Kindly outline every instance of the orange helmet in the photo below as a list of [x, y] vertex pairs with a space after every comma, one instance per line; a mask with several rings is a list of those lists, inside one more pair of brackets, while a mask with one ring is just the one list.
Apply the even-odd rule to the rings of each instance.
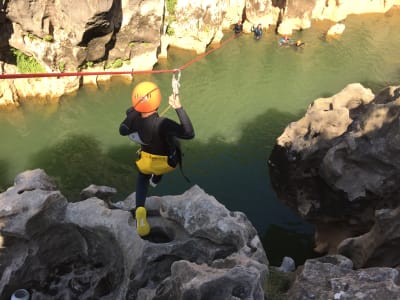
[[157, 110], [160, 104], [161, 100], [161, 93], [159, 87], [155, 84], [151, 82], [144, 81], [136, 85], [132, 93], [132, 104], [134, 109], [139, 112], [146, 113], [151, 112]]

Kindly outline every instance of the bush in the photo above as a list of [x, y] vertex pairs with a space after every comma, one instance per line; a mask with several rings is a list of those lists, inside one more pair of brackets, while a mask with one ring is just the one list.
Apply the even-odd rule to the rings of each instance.
[[21, 73], [43, 73], [45, 72], [45, 68], [39, 64], [35, 58], [31, 56], [28, 56], [21, 51], [13, 48], [12, 51], [13, 53], [16, 58], [17, 68], [20, 74]]
[[112, 64], [112, 68], [118, 68], [122, 67], [123, 63], [123, 60], [120, 58], [116, 59]]
[[47, 42], [52, 42], [53, 40], [53, 36], [51, 35], [47, 35], [42, 39]]
[[59, 70], [62, 72], [66, 71], [65, 70], [65, 62], [61, 61], [60, 63], [59, 61]]
[[170, 36], [174, 35], [175, 33], [174, 28], [173, 30], [172, 25], [171, 27], [169, 23], [166, 29], [166, 34]]
[[173, 14], [175, 13], [175, 9], [177, 2], [177, 0], [167, 0], [167, 5], [166, 3], [168, 13], [172, 15]]

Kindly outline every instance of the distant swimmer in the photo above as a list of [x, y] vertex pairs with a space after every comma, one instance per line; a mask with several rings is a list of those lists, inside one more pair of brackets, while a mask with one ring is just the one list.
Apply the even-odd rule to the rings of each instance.
[[297, 40], [294, 45], [297, 47], [301, 47], [305, 45], [305, 43], [300, 40]]
[[291, 45], [293, 44], [293, 40], [291, 39], [289, 39], [288, 35], [284, 35], [284, 36], [280, 38], [279, 43], [280, 46]]
[[235, 34], [238, 34], [242, 32], [243, 30], [243, 25], [241, 20], [240, 20], [235, 24], [234, 29]]
[[251, 31], [255, 33], [254, 34], [255, 39], [259, 40], [262, 37], [263, 31], [261, 24], [258, 24], [256, 28], [254, 25], [251, 27]]

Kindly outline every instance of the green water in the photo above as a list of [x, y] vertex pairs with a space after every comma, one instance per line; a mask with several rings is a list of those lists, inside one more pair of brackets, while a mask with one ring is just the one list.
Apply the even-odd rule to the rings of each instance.
[[[345, 22], [346, 30], [340, 39], [325, 39], [324, 34], [332, 23], [328, 22], [315, 22], [312, 28], [295, 34], [294, 38], [303, 40], [307, 45], [302, 49], [278, 47], [278, 39], [273, 28], [267, 31], [259, 42], [250, 35], [242, 35], [182, 71], [180, 98], [194, 124], [196, 135], [194, 140], [184, 142], [184, 170], [192, 183], [187, 183], [178, 171], [166, 176], [157, 188], [151, 191], [151, 195], [179, 194], [196, 184], [215, 197], [228, 208], [245, 212], [258, 231], [272, 263], [278, 264], [284, 255], [290, 255], [300, 262], [311, 253], [313, 228], [301, 220], [278, 200], [270, 186], [267, 159], [276, 139], [288, 124], [302, 116], [310, 102], [319, 97], [332, 96], [350, 83], [359, 82], [376, 92], [384, 86], [400, 84], [400, 40], [398, 31], [400, 23], [400, 10], [393, 10], [385, 15], [352, 16]], [[71, 200], [78, 199], [81, 190], [91, 184], [114, 186], [119, 190], [115, 200], [121, 200], [135, 190], [135, 170], [133, 164], [137, 147], [126, 138], [118, 135], [118, 128], [130, 103], [130, 93], [134, 84], [115, 80], [109, 84], [101, 85], [99, 89], [82, 88], [76, 95], [63, 97], [59, 103], [43, 106], [25, 103], [21, 109], [12, 113], [1, 113], [0, 126], [0, 187], [8, 187], [17, 173], [24, 170], [40, 167], [56, 179], [62, 192]], [[194, 58], [194, 53], [171, 49], [168, 61], [161, 61], [156, 69], [177, 68]], [[151, 80], [160, 85], [165, 101], [171, 90], [171, 74], [139, 75], [134, 81]], [[175, 113], [170, 109], [165, 116], [176, 119]], [[167, 107], [164, 100], [161, 109]]]

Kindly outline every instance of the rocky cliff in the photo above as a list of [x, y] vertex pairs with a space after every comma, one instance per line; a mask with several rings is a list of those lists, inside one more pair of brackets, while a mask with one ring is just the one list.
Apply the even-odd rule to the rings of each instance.
[[399, 226], [400, 206], [399, 193], [400, 163], [399, 156], [400, 146], [399, 131], [400, 109], [400, 87], [388, 87], [376, 95], [359, 84], [350, 84], [333, 97], [316, 99], [309, 107], [303, 118], [290, 124], [279, 138], [271, 154], [269, 162], [272, 183], [279, 197], [305, 219], [316, 225], [316, 250], [322, 253], [342, 254], [353, 260], [355, 268], [380, 266], [391, 267], [400, 266], [398, 251], [400, 247]]
[[[76, 2], [61, 0], [54, 1], [46, 0], [25, 1], [21, 0], [1, 1], [0, 6], [0, 73], [17, 73], [16, 59], [26, 60], [34, 59], [44, 72], [74, 72], [81, 69], [94, 71], [115, 70], [127, 72], [152, 69], [159, 57], [167, 57], [167, 48], [173, 46], [203, 53], [210, 44], [219, 43], [227, 30], [241, 18], [244, 22], [244, 31], [249, 32], [253, 24], [260, 23], [266, 28], [274, 25], [277, 33], [289, 34], [294, 30], [310, 28], [312, 19], [330, 19], [337, 23], [353, 13], [384, 12], [390, 9], [393, 5], [400, 4], [400, 0], [373, 0], [369, 1], [339, 0], [276, 0], [194, 1], [182, 0], [156, 1], [152, 0], [140, 1], [112, 0], [104, 1], [84, 0]], [[38, 98], [52, 100], [56, 100], [64, 94], [76, 91], [83, 84], [96, 84], [100, 81], [110, 79], [109, 75], [98, 76], [33, 79], [1, 80], [0, 85], [0, 105], [18, 105], [20, 99]], [[125, 75], [130, 80], [132, 75]]]
[[332, 97], [316, 99], [308, 108], [304, 117], [288, 125], [277, 141], [269, 159], [269, 166], [272, 184], [279, 198], [309, 222], [315, 225], [315, 235], [316, 251], [330, 255], [306, 261], [288, 294], [289, 299], [399, 299], [400, 263], [398, 252], [400, 245], [400, 206], [399, 193], [400, 163], [399, 159], [400, 149], [399, 129], [400, 111], [400, 86], [387, 87], [377, 94], [359, 84], [350, 84], [341, 91]]
[[135, 223], [129, 210], [134, 206], [134, 193], [123, 202], [111, 203], [110, 199], [116, 192], [113, 188], [90, 186], [81, 193], [82, 201], [71, 203], [58, 191], [51, 178], [41, 169], [20, 173], [15, 179], [14, 185], [0, 195], [0, 299], [9, 300], [14, 291], [21, 288], [28, 290], [32, 299], [108, 299], [112, 300], [137, 299], [168, 299], [172, 300], [185, 299], [247, 299], [264, 300], [263, 284], [268, 274], [268, 260], [255, 229], [243, 213], [229, 211], [214, 198], [196, 186], [179, 196], [150, 197], [147, 202], [151, 232], [147, 239], [141, 239], [136, 232]]
[[81, 201], [70, 203], [58, 190], [52, 179], [43, 170], [37, 169], [24, 172], [16, 176], [14, 184], [0, 195], [0, 300], [9, 300], [13, 292], [22, 288], [28, 291], [32, 300], [74, 299], [133, 300], [230, 300], [234, 299], [251, 300], [278, 299], [273, 284], [286, 286], [281, 290], [287, 292], [278, 296], [285, 299], [399, 299], [400, 287], [398, 270], [386, 267], [355, 269], [352, 261], [343, 255], [331, 255], [309, 260], [288, 277], [298, 274], [291, 286], [288, 280], [278, 283], [270, 277], [277, 272], [292, 272], [294, 267], [293, 261], [286, 257], [280, 268], [269, 266], [268, 260], [255, 229], [243, 213], [229, 211], [213, 197], [207, 194], [196, 185], [181, 195], [148, 198], [147, 203], [151, 233], [145, 240], [136, 235], [135, 223], [129, 211], [134, 207], [135, 193], [123, 201], [115, 203], [111, 201], [117, 191], [110, 187], [92, 185], [81, 191]]

